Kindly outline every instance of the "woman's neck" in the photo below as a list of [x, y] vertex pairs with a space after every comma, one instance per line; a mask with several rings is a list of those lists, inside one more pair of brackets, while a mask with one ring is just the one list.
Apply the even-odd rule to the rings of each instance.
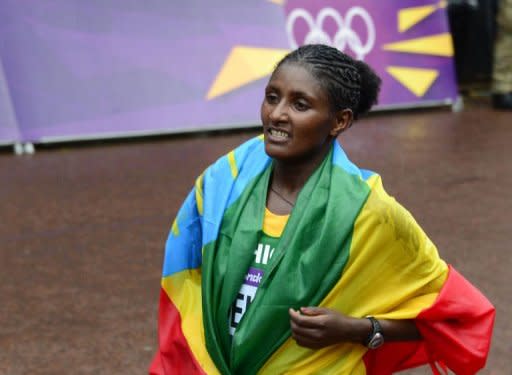
[[305, 167], [297, 164], [288, 164], [276, 161], [274, 167], [271, 184], [273, 188], [289, 194], [298, 193], [302, 188], [317, 166], [318, 165]]
[[307, 159], [300, 161], [291, 161], [293, 162], [279, 160], [275, 160], [271, 183], [274, 189], [280, 189], [288, 193], [298, 193], [302, 188], [313, 173], [323, 161], [328, 154], [332, 146], [331, 142], [329, 146]]
[[267, 206], [270, 211], [279, 214], [289, 214], [294, 206], [298, 195], [309, 178], [322, 162], [329, 152], [330, 147], [323, 152], [317, 154], [307, 160], [299, 162], [290, 162], [279, 160], [275, 160], [273, 170], [267, 195]]

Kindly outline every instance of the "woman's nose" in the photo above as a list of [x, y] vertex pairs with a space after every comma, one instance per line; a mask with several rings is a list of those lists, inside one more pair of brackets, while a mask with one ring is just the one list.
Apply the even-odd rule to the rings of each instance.
[[274, 106], [270, 112], [269, 117], [271, 121], [275, 123], [280, 122], [286, 121], [288, 117], [287, 108], [287, 107], [284, 101], [280, 101], [279, 103]]

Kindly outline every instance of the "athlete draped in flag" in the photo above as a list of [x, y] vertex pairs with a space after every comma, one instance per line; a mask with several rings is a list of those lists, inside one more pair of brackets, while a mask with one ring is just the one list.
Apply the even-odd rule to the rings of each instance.
[[278, 64], [267, 85], [261, 109], [264, 135], [243, 144], [205, 170], [186, 199], [175, 220], [166, 244], [159, 312], [159, 348], [150, 367], [151, 374], [385, 374], [429, 363], [434, 372], [447, 367], [458, 374], [473, 374], [484, 366], [489, 349], [495, 311], [489, 301], [454, 269], [440, 258], [436, 248], [407, 211], [386, 193], [377, 174], [359, 168], [349, 161], [336, 138], [377, 101], [381, 81], [365, 63], [357, 61], [333, 48], [321, 45], [306, 45], [292, 52]]

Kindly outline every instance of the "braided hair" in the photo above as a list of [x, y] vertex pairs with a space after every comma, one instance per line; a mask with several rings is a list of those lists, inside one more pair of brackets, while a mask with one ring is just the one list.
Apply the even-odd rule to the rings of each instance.
[[353, 113], [354, 119], [367, 113], [378, 100], [378, 95], [380, 90], [381, 80], [371, 68], [366, 63], [354, 59], [335, 48], [320, 44], [311, 44], [302, 46], [285, 56], [276, 66], [274, 73], [283, 65], [291, 63], [298, 64], [308, 70], [319, 82], [326, 91], [333, 111], [349, 108]]

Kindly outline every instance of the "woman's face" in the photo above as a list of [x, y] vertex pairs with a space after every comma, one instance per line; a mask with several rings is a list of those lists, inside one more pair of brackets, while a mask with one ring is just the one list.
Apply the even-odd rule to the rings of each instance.
[[314, 160], [315, 156], [322, 157], [328, 152], [332, 139], [338, 134], [336, 129], [337, 123], [336, 116], [331, 109], [327, 93], [313, 75], [300, 65], [292, 63], [285, 63], [274, 72], [265, 90], [265, 96], [261, 108], [261, 117], [263, 126], [266, 154], [280, 161], [296, 162]]

